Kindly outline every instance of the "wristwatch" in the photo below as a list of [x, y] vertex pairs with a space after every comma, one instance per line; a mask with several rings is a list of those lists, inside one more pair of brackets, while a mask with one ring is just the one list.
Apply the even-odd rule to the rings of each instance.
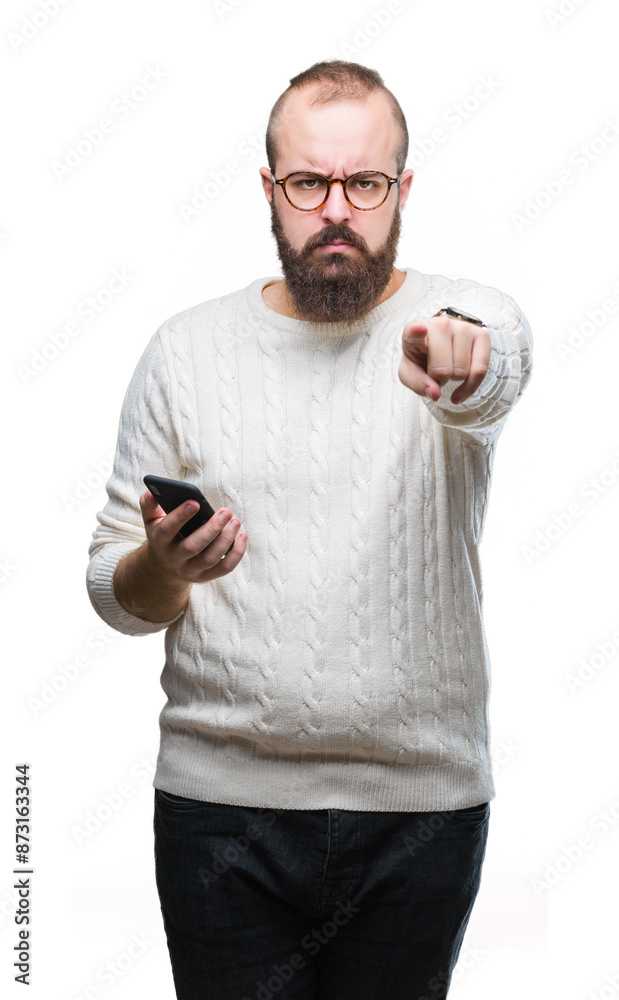
[[458, 318], [482, 327], [486, 327], [486, 324], [480, 319], [462, 310], [451, 307], [445, 307], [440, 310], [433, 316], [447, 315], [453, 318]]

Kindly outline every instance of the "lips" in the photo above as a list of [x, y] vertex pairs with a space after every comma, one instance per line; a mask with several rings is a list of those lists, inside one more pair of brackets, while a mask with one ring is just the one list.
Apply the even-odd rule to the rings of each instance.
[[322, 248], [329, 252], [345, 252], [353, 246], [345, 241], [339, 240], [340, 241], [335, 241], [325, 244], [321, 244]]

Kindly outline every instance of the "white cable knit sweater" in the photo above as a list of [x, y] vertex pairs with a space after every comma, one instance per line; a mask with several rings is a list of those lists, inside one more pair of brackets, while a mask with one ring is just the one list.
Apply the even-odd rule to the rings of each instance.
[[[90, 544], [86, 586], [95, 610], [111, 627], [131, 636], [166, 630], [161, 682], [167, 699], [160, 715], [161, 744], [153, 787], [195, 799], [270, 808], [421, 811], [461, 809], [494, 798], [488, 711], [490, 667], [482, 616], [482, 582], [478, 555], [496, 443], [507, 415], [526, 387], [531, 375], [531, 330], [515, 301], [495, 288], [408, 269], [402, 286], [360, 323], [319, 323], [291, 319], [268, 308], [261, 295], [265, 277], [238, 291], [195, 306], [165, 321], [149, 342], [137, 366], [124, 401], [109, 496]], [[234, 571], [214, 582], [192, 585], [188, 607], [172, 622], [150, 623], [123, 609], [114, 596], [112, 579], [119, 560], [146, 539], [138, 501], [146, 472], [197, 484], [215, 509], [229, 506], [249, 536], [245, 555]], [[427, 318], [449, 303], [482, 318], [489, 325], [492, 347], [489, 371], [475, 394], [458, 406], [448, 400], [457, 383], [447, 382], [437, 404], [412, 392], [398, 380], [403, 324]]]

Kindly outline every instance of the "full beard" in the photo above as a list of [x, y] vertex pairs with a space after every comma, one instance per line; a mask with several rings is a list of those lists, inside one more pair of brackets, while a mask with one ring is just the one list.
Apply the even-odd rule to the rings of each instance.
[[[397, 205], [386, 241], [375, 252], [370, 252], [365, 239], [343, 225], [330, 225], [309, 238], [301, 251], [296, 251], [287, 239], [273, 199], [271, 203], [271, 230], [275, 238], [287, 289], [299, 318], [316, 322], [336, 322], [362, 320], [375, 305], [391, 279], [401, 227], [401, 212]], [[338, 253], [314, 252], [317, 247], [337, 240], [346, 241], [358, 249], [359, 253], [353, 255], [346, 251]]]

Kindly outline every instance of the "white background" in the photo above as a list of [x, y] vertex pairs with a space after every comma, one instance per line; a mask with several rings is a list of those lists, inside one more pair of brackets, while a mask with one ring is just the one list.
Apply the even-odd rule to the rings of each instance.
[[[110, 632], [92, 609], [85, 588], [87, 549], [100, 510], [125, 389], [147, 341], [166, 317], [279, 271], [258, 169], [266, 164], [262, 136], [272, 104], [294, 75], [320, 58], [349, 58], [377, 69], [402, 103], [409, 125], [414, 182], [404, 216], [398, 263], [424, 272], [471, 278], [510, 293], [530, 321], [535, 341], [534, 376], [499, 440], [482, 550], [486, 627], [493, 671], [491, 715], [496, 787], [482, 881], [449, 1000], [541, 997], [581, 1000], [619, 996], [618, 919], [619, 780], [617, 776], [617, 513], [619, 462], [616, 389], [619, 294], [618, 224], [619, 104], [616, 46], [619, 16], [614, 0], [432, 1], [364, 4], [315, 0], [309, 5], [272, 0], [179, 0], [4, 1], [1, 14], [3, 171], [0, 252], [2, 286], [3, 528], [0, 552], [4, 625], [0, 872], [0, 982], [11, 997], [25, 994], [13, 980], [14, 764], [30, 762], [33, 793], [32, 999], [174, 997], [154, 878], [152, 776], [158, 745], [164, 634], [136, 638]], [[114, 126], [78, 164], [58, 175], [68, 152], [107, 116]], [[180, 209], [210, 180], [202, 209], [185, 222]], [[133, 110], [122, 102], [153, 68], [161, 78], [152, 91], [134, 91]], [[111, 302], [102, 302], [114, 269], [131, 277]], [[101, 311], [89, 322], [82, 303], [99, 294]], [[134, 935], [146, 942], [138, 958], [126, 958]], [[560, 354], [577, 328], [581, 345]]]

